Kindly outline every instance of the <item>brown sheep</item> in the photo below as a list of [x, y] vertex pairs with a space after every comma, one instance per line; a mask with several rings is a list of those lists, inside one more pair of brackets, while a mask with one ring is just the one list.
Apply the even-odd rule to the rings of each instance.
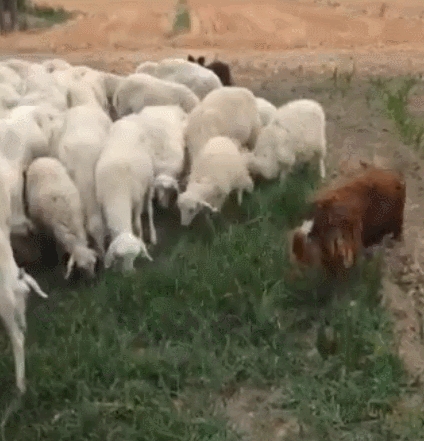
[[214, 72], [220, 79], [223, 86], [233, 86], [234, 84], [231, 73], [230, 68], [228, 64], [217, 60], [205, 66], [205, 57], [201, 56], [196, 60], [192, 55], [188, 55], [187, 60], [198, 64]]
[[402, 175], [394, 171], [381, 169], [361, 162], [363, 172], [350, 180], [346, 184], [330, 190], [322, 190], [315, 198], [313, 218], [309, 233], [299, 231], [295, 234], [291, 243], [293, 254], [296, 260], [302, 263], [313, 262], [310, 256], [317, 254], [318, 247], [320, 264], [333, 274], [339, 273], [341, 269], [352, 267], [364, 248], [380, 243], [386, 234], [393, 234], [394, 240], [400, 240], [402, 236], [406, 193], [406, 187]]

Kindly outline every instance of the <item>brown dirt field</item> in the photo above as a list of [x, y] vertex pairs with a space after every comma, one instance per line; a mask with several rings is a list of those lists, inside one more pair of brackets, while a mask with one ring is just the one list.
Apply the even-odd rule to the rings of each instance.
[[[421, 336], [423, 302], [417, 293], [424, 280], [420, 267], [424, 268], [424, 243], [419, 239], [424, 231], [422, 211], [424, 186], [422, 182], [423, 159], [399, 141], [395, 127], [377, 111], [365, 105], [363, 75], [389, 75], [424, 72], [424, 5], [421, 0], [362, 1], [358, 0], [303, 0], [253, 0], [249, 2], [234, 0], [207, 2], [203, 0], [188, 0], [193, 23], [191, 33], [169, 38], [175, 2], [168, 0], [145, 1], [99, 0], [50, 0], [47, 4], [81, 12], [75, 20], [48, 30], [30, 31], [0, 37], [0, 55], [17, 55], [34, 60], [45, 57], [63, 57], [71, 62], [122, 73], [131, 72], [140, 61], [168, 56], [205, 55], [209, 59], [218, 56], [232, 65], [236, 83], [250, 88], [257, 94], [279, 104], [287, 100], [302, 97], [315, 98], [323, 104], [328, 116], [328, 145], [331, 166], [335, 169], [341, 160], [363, 158], [398, 167], [404, 171], [407, 185], [405, 240], [388, 253], [388, 270], [384, 285], [384, 298], [396, 321], [399, 350], [412, 377], [424, 380], [424, 347]], [[251, 391], [249, 397], [244, 390], [236, 395], [228, 408], [229, 417], [238, 425], [253, 434], [254, 417], [238, 410], [258, 392]], [[332, 93], [327, 81], [335, 66], [346, 71], [356, 70], [354, 84], [346, 96]], [[253, 407], [248, 409], [258, 420], [266, 417], [256, 411]], [[399, 279], [410, 277], [410, 284], [400, 284]], [[423, 106], [421, 97], [413, 101], [417, 107]], [[262, 439], [279, 439], [276, 434], [265, 438], [262, 432]], [[313, 85], [323, 84], [320, 90]]]

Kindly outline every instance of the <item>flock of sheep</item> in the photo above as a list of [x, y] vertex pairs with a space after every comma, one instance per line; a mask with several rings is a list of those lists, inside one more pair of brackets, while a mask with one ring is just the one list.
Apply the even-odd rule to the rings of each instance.
[[147, 212], [149, 223], [149, 243], [154, 246], [157, 241], [154, 218], [154, 198], [164, 208], [169, 207], [172, 194], [176, 194], [182, 225], [188, 226], [201, 210], [219, 211], [229, 194], [235, 191], [241, 204], [243, 192], [253, 192], [253, 177], [260, 175], [267, 179], [284, 178], [297, 161], [314, 161], [325, 178], [324, 160], [326, 155], [325, 114], [320, 104], [312, 100], [297, 100], [277, 108], [246, 88], [233, 86], [228, 64], [216, 62], [204, 67], [204, 59], [188, 58], [141, 63], [133, 74], [121, 76], [82, 66], [73, 66], [61, 59], [47, 60], [39, 64], [11, 58], [0, 63], [0, 191], [2, 200], [0, 214], [0, 313], [12, 342], [15, 361], [17, 388], [25, 392], [24, 346], [25, 320], [25, 298], [32, 287], [43, 297], [47, 297], [34, 279], [18, 266], [13, 256], [11, 237], [24, 236], [42, 229], [48, 230], [69, 256], [65, 277], [69, 278], [75, 266], [93, 277], [98, 260], [106, 268], [114, 267], [131, 272], [135, 258], [140, 255], [152, 260], [143, 238], [142, 213]]

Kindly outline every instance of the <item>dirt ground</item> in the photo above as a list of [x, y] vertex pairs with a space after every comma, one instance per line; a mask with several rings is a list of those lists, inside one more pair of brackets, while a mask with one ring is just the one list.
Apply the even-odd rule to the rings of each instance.
[[[365, 108], [361, 86], [356, 91], [356, 97], [349, 94], [345, 97], [313, 91], [309, 86], [315, 73], [323, 80], [330, 77], [336, 65], [340, 71], [355, 71], [355, 78], [359, 80], [362, 75], [389, 75], [424, 72], [424, 5], [421, 0], [362, 1], [358, 0], [252, 0], [248, 2], [237, 0], [217, 0], [212, 3], [204, 0], [188, 0], [193, 28], [188, 34], [170, 37], [172, 22], [176, 7], [176, 0], [132, 0], [50, 0], [42, 3], [80, 12], [75, 20], [48, 30], [30, 31], [0, 37], [0, 52], [2, 56], [18, 55], [30, 59], [51, 56], [64, 58], [70, 61], [120, 73], [129, 73], [141, 61], [169, 56], [204, 55], [210, 60], [216, 56], [232, 64], [235, 80], [238, 84], [252, 88], [258, 95], [280, 102], [302, 96], [314, 97], [322, 102], [328, 114], [328, 146], [331, 164], [335, 170], [340, 160], [360, 157], [402, 169], [407, 183], [407, 205], [404, 243], [396, 246], [388, 255], [389, 270], [384, 282], [385, 301], [395, 317], [399, 350], [413, 379], [424, 380], [424, 346], [421, 341], [422, 325], [419, 285], [423, 280], [420, 267], [424, 268], [424, 246], [422, 213], [424, 185], [422, 179], [424, 160], [399, 141], [395, 128], [374, 109]], [[253, 393], [247, 398], [245, 390], [228, 405], [229, 416], [253, 434], [254, 419], [240, 403], [254, 402]], [[409, 277], [411, 284], [401, 284], [400, 279]], [[265, 438], [261, 439], [284, 439], [276, 435]]]

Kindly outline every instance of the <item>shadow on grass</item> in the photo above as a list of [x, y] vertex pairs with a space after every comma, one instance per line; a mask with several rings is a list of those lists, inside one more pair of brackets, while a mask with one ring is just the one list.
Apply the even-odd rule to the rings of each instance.
[[[142, 262], [137, 273], [130, 276], [106, 274], [96, 286], [56, 291], [49, 302], [39, 304], [29, 316], [27, 351], [29, 389], [22, 407], [7, 424], [8, 437], [17, 441], [90, 439], [95, 440], [233, 440], [241, 438], [227, 427], [224, 413], [217, 411], [214, 402], [228, 386], [236, 388], [246, 383], [264, 387], [276, 385], [285, 392], [274, 406], [291, 411], [313, 435], [322, 440], [343, 440], [350, 424], [358, 427], [377, 413], [375, 441], [385, 424], [384, 414], [390, 411], [393, 398], [399, 394], [402, 376], [399, 360], [391, 352], [389, 323], [378, 303], [381, 264], [379, 258], [358, 269], [357, 277], [348, 286], [346, 299], [335, 301], [329, 286], [319, 292], [326, 294], [317, 302], [319, 280], [289, 281], [284, 277], [289, 266], [286, 237], [288, 229], [299, 223], [307, 208], [305, 198], [313, 190], [316, 177], [306, 169], [299, 170], [283, 184], [259, 184], [253, 194], [245, 197], [242, 207], [230, 202], [225, 206], [222, 217], [214, 218], [209, 228], [199, 218], [197, 227], [183, 230], [173, 221], [164, 233], [173, 238], [155, 253], [155, 263]], [[13, 366], [10, 352], [0, 358], [2, 391], [13, 382]], [[5, 406], [10, 396], [5, 392], [0, 402]]]

